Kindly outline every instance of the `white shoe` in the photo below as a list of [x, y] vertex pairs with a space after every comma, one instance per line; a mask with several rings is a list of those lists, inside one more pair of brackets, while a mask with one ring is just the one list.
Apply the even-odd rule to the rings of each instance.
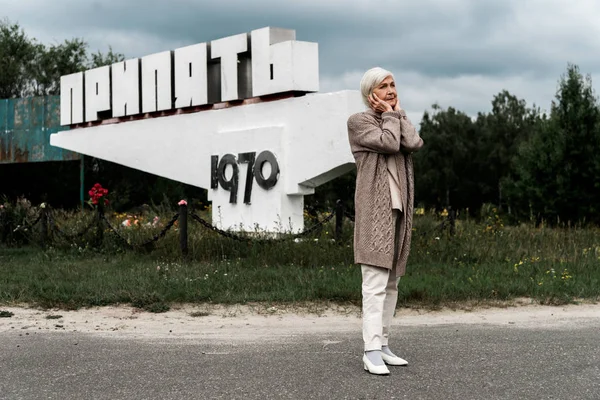
[[364, 370], [365, 370], [372, 374], [381, 375], [388, 375], [390, 372], [388, 368], [384, 365], [377, 366], [372, 363], [365, 354], [364, 356], [363, 354], [363, 358]]
[[384, 362], [389, 365], [398, 366], [404, 366], [409, 365], [407, 361], [397, 356], [392, 356], [388, 355], [381, 351], [381, 355]]

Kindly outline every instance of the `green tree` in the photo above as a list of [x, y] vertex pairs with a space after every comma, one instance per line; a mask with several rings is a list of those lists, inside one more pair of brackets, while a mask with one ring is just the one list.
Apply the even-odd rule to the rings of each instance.
[[60, 94], [60, 77], [66, 75], [86, 70], [88, 66], [87, 45], [82, 39], [73, 39], [71, 40], [65, 40], [63, 44], [46, 46], [41, 44], [36, 45], [36, 55], [34, 60], [30, 78], [33, 85], [33, 89], [30, 95], [37, 96], [57, 95]]
[[482, 202], [496, 204], [501, 210], [505, 204], [510, 204], [504, 189], [505, 182], [510, 180], [512, 168], [511, 161], [517, 152], [520, 145], [530, 137], [539, 118], [539, 111], [534, 108], [528, 108], [525, 100], [520, 99], [504, 90], [494, 96], [492, 103], [492, 111], [488, 114], [479, 113], [476, 124], [478, 133], [478, 141], [477, 150], [474, 155], [478, 166], [479, 180], [478, 184], [481, 191]]
[[31, 68], [36, 54], [36, 46], [35, 41], [28, 38], [18, 24], [11, 24], [6, 18], [0, 22], [0, 99], [8, 98], [23, 97], [28, 91], [30, 82], [28, 72]]
[[468, 115], [451, 107], [444, 111], [439, 105], [434, 104], [432, 114], [426, 111], [421, 122], [420, 134], [424, 141], [425, 145], [414, 157], [415, 163], [415, 196], [416, 202], [427, 206], [463, 208], [472, 206], [475, 201], [473, 197], [476, 190], [476, 181], [474, 177], [473, 155], [476, 144], [476, 132], [474, 123]]
[[112, 48], [105, 54], [99, 51], [88, 55], [88, 45], [83, 39], [77, 38], [66, 40], [59, 44], [46, 45], [39, 43], [34, 39], [29, 38], [18, 24], [12, 24], [6, 19], [0, 22], [0, 98], [10, 98], [34, 96], [59, 95], [60, 91], [60, 77], [69, 74], [118, 62], [124, 60], [124, 55], [114, 52]]
[[[535, 127], [529, 140], [522, 144], [513, 160], [513, 177], [505, 181], [508, 193], [515, 205], [513, 211], [516, 218], [526, 218], [535, 219], [538, 223], [543, 216], [555, 215], [557, 196], [557, 182], [556, 177], [557, 167], [563, 160], [563, 147], [552, 120], [544, 115]], [[547, 198], [548, 193], [554, 194]]]
[[113, 52], [112, 46], [109, 46], [109, 50], [105, 55], [99, 51], [91, 54], [91, 58], [90, 67], [95, 68], [108, 65], [111, 65], [118, 62], [124, 61], [125, 58], [123, 54]]
[[582, 75], [576, 65], [569, 64], [566, 72], [560, 79], [555, 99], [552, 104], [550, 118], [542, 121], [529, 141], [523, 144], [514, 162], [516, 176], [513, 188], [515, 195], [520, 197], [521, 203], [529, 206], [533, 217], [537, 220], [545, 219], [551, 223], [561, 220], [575, 222], [589, 221], [600, 222], [599, 208], [600, 196], [600, 162], [598, 158], [600, 151], [600, 110], [593, 90], [591, 77]]

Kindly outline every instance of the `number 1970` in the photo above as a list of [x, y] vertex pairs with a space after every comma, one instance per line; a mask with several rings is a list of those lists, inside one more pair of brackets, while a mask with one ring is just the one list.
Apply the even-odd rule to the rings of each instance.
[[[269, 151], [262, 151], [256, 158], [256, 152], [240, 153], [237, 158], [232, 154], [225, 154], [220, 160], [218, 155], [211, 156], [211, 189], [217, 189], [219, 185], [225, 190], [230, 191], [230, 203], [236, 204], [239, 184], [239, 164], [244, 163], [248, 164], [245, 187], [244, 200], [244, 204], [251, 204], [251, 197], [253, 181], [255, 179], [258, 185], [263, 189], [268, 190], [275, 186], [279, 178], [279, 165], [273, 153]], [[263, 176], [262, 170], [265, 163], [269, 163], [271, 167], [271, 171], [268, 177]], [[228, 165], [232, 165], [233, 173], [230, 179], [226, 179], [225, 172]]]

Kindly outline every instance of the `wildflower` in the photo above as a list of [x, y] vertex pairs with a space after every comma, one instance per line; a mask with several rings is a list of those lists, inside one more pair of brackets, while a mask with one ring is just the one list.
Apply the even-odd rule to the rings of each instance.
[[187, 201], [182, 199], [182, 201], [181, 199], [178, 203], [179, 206], [184, 205], [188, 206], [186, 205], [188, 204]]

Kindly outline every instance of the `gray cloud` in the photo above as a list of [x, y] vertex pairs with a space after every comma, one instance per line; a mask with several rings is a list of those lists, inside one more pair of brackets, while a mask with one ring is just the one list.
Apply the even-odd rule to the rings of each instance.
[[363, 71], [375, 65], [380, 65], [395, 72], [413, 119], [420, 119], [422, 112], [434, 102], [458, 108], [471, 114], [488, 109], [493, 95], [504, 88], [547, 109], [558, 81], [568, 62], [579, 64], [582, 70], [596, 76], [600, 73], [599, 34], [600, 3], [590, 0], [571, 2], [567, 0], [429, 0], [415, 1], [381, 0], [377, 2], [342, 0], [287, 2], [271, 0], [221, 0], [215, 1], [173, 0], [169, 2], [153, 0], [110, 0], [96, 1], [74, 0], [0, 0], [2, 8], [10, 19], [21, 24], [28, 34], [44, 42], [52, 42], [82, 36], [90, 45], [90, 50], [106, 51], [109, 45], [131, 58], [240, 33], [266, 26], [275, 26], [296, 29], [298, 39], [319, 42], [322, 90], [356, 89]]

